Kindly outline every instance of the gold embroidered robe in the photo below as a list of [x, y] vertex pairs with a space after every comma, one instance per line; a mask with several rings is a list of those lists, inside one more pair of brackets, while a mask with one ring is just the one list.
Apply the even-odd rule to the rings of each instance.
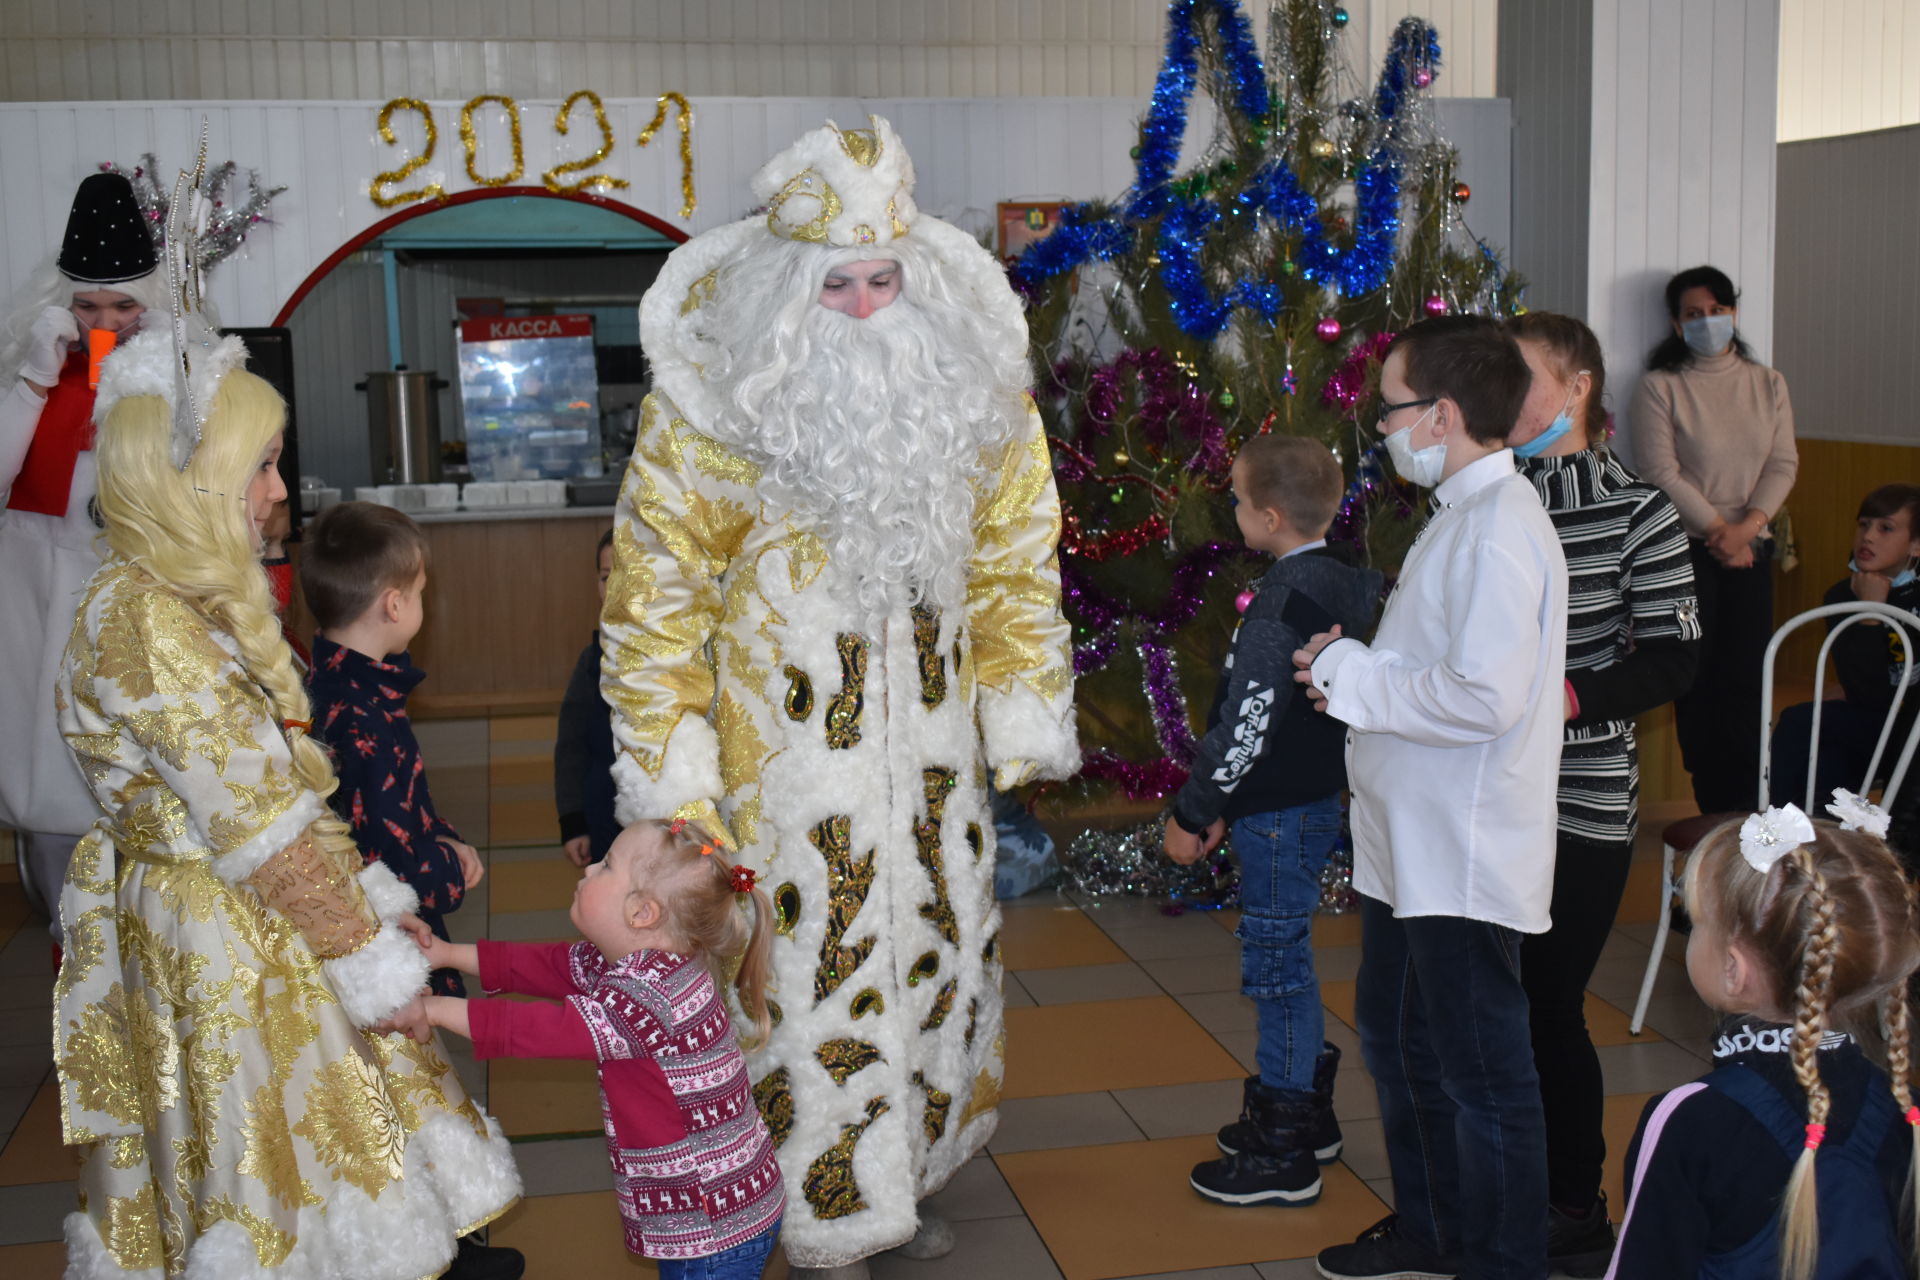
[[[75, 621], [55, 699], [62, 731], [103, 814], [76, 849], [62, 903], [68, 943], [56, 990], [54, 1041], [66, 1142], [81, 1147], [80, 1210], [68, 1219], [69, 1277], [214, 1275], [301, 1278], [342, 1273], [407, 1280], [439, 1273], [452, 1254], [454, 1236], [494, 1218], [518, 1197], [518, 1180], [503, 1138], [467, 1094], [436, 1045], [362, 1032], [348, 1015], [333, 975], [292, 922], [243, 882], [247, 869], [298, 839], [325, 804], [293, 779], [289, 750], [267, 695], [249, 678], [232, 641], [180, 598], [123, 562], [109, 561], [90, 583]], [[363, 887], [384, 925], [373, 941], [397, 945], [401, 888], [356, 867], [334, 870]]]
[[1068, 631], [1059, 609], [1059, 510], [1044, 435], [1032, 405], [1015, 439], [981, 464], [964, 617], [906, 609], [864, 630], [833, 584], [845, 572], [816, 534], [762, 508], [755, 464], [698, 432], [663, 394], [649, 397], [616, 514], [614, 570], [603, 618], [603, 690], [614, 711], [621, 820], [681, 816], [728, 829], [777, 906], [772, 998], [778, 1010], [770, 1044], [749, 1059], [761, 1108], [779, 1144], [789, 1203], [782, 1241], [795, 1266], [834, 1266], [904, 1242], [916, 1230], [916, 1200], [936, 1190], [992, 1136], [1004, 1062], [993, 831], [986, 804], [988, 770], [1018, 759], [1061, 777], [1077, 766]]

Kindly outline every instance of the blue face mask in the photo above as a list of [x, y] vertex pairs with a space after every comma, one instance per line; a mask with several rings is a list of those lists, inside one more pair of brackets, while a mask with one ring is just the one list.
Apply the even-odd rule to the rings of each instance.
[[[1916, 581], [1916, 572], [1910, 563], [1898, 572], [1890, 577], [1890, 584], [1893, 589], [1901, 589]], [[1848, 563], [1848, 569], [1850, 573], [1859, 573], [1856, 560], [1850, 559]]]
[[1588, 371], [1582, 370], [1576, 377], [1576, 385], [1569, 390], [1567, 401], [1560, 413], [1541, 434], [1522, 444], [1512, 446], [1514, 454], [1521, 458], [1534, 458], [1563, 438], [1572, 430], [1573, 423], [1571, 413], [1573, 399], [1577, 389], [1577, 376], [1586, 376]]
[[1694, 354], [1703, 358], [1721, 355], [1732, 341], [1734, 332], [1734, 316], [1726, 313], [1702, 316], [1687, 320], [1682, 325], [1683, 340]]

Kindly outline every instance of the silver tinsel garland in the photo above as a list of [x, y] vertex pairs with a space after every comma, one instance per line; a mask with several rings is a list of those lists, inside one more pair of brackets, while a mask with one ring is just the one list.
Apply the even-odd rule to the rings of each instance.
[[[1063, 878], [1061, 887], [1094, 896], [1162, 897], [1185, 909], [1213, 909], [1236, 906], [1240, 895], [1237, 859], [1230, 856], [1230, 840], [1196, 863], [1182, 867], [1164, 855], [1165, 815], [1133, 826], [1082, 830], [1059, 855]], [[1321, 875], [1320, 913], [1343, 914], [1357, 909], [1358, 897], [1352, 886], [1352, 851], [1349, 837], [1344, 829]]]
[[[288, 189], [284, 186], [263, 188], [257, 170], [245, 170], [245, 192], [234, 191], [241, 171], [233, 160], [208, 168], [195, 190], [208, 204], [203, 230], [195, 239], [189, 259], [199, 273], [236, 254], [254, 227], [268, 220], [264, 214], [271, 200]], [[129, 170], [111, 162], [101, 163], [101, 171], [123, 174], [129, 180], [136, 201], [148, 223], [157, 248], [164, 251], [164, 237], [171, 197], [170, 189], [160, 181], [156, 157], [150, 152], [141, 154], [138, 164]]]

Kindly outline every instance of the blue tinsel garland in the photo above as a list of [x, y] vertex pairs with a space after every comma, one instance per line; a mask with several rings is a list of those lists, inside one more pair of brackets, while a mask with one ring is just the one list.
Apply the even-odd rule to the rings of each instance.
[[[1085, 204], [1068, 209], [1054, 232], [1027, 250], [1011, 269], [1014, 286], [1032, 296], [1048, 280], [1096, 260], [1107, 260], [1131, 250], [1154, 215], [1162, 218], [1152, 237], [1175, 321], [1184, 332], [1208, 339], [1220, 333], [1237, 307], [1250, 310], [1270, 325], [1280, 316], [1281, 293], [1276, 284], [1256, 275], [1236, 281], [1218, 295], [1209, 287], [1200, 256], [1209, 234], [1226, 218], [1267, 218], [1300, 238], [1295, 257], [1304, 279], [1326, 284], [1351, 297], [1382, 287], [1391, 275], [1398, 232], [1402, 172], [1399, 154], [1386, 142], [1377, 147], [1355, 174], [1354, 244], [1345, 250], [1329, 240], [1315, 201], [1283, 158], [1268, 161], [1223, 203], [1205, 196], [1176, 197], [1170, 189], [1198, 73], [1197, 22], [1203, 5], [1214, 13], [1236, 109], [1248, 120], [1263, 120], [1271, 109], [1265, 70], [1254, 47], [1249, 25], [1236, 0], [1175, 0], [1170, 7], [1167, 50], [1137, 148], [1136, 181], [1121, 213], [1098, 216]], [[1420, 69], [1433, 70], [1441, 61], [1437, 33], [1421, 19], [1407, 18], [1396, 27], [1375, 93], [1375, 113], [1382, 126], [1396, 121]]]

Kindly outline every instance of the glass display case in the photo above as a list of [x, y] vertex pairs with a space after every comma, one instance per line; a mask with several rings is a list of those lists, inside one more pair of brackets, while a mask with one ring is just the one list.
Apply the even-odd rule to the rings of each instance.
[[460, 324], [459, 363], [461, 404], [468, 465], [475, 481], [595, 478], [604, 470], [592, 316], [586, 315], [484, 317]]

